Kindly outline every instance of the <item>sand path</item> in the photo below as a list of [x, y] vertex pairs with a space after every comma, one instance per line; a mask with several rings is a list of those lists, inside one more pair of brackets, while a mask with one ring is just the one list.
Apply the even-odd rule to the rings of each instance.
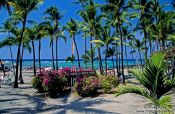
[[[144, 114], [143, 110], [144, 106], [147, 102], [143, 97], [133, 94], [127, 94], [116, 97], [114, 95], [108, 94], [104, 94], [97, 97], [91, 98], [82, 98], [72, 94], [59, 98], [54, 99], [38, 96], [35, 92], [37, 91], [36, 90], [32, 88], [30, 82], [31, 78], [25, 76], [25, 80], [27, 80], [27, 84], [19, 85], [19, 89], [14, 89], [9, 85], [2, 85], [2, 88], [0, 88], [0, 114], [6, 113], [15, 114]], [[173, 94], [174, 104], [175, 102], [175, 94]]]

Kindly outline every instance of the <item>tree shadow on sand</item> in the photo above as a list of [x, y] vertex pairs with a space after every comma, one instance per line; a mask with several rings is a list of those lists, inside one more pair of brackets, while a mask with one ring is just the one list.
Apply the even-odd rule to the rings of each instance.
[[[8, 94], [12, 96], [14, 95], [20, 98], [24, 98], [29, 101], [35, 106], [34, 108], [25, 106], [21, 107], [16, 104], [18, 106], [14, 106], [17, 108], [12, 107], [14, 108], [10, 107], [5, 109], [0, 109], [0, 113], [10, 113], [14, 114], [33, 113], [41, 113], [46, 112], [46, 113], [51, 111], [54, 114], [66, 114], [70, 111], [76, 113], [82, 113], [89, 114], [87, 113], [100, 114], [120, 114], [118, 113], [110, 112], [102, 110], [103, 109], [98, 109], [92, 108], [93, 105], [106, 104], [104, 103], [113, 102], [103, 99], [93, 98], [88, 100], [83, 98], [76, 99], [70, 102], [68, 102], [68, 100], [70, 96], [70, 94], [61, 98], [53, 99], [56, 100], [62, 100], [62, 103], [57, 105], [48, 105], [44, 102], [45, 100], [45, 99], [41, 97], [31, 96], [27, 94]], [[13, 100], [15, 100], [14, 98]], [[18, 100], [17, 98], [16, 100]], [[3, 103], [2, 101], [1, 103]]]

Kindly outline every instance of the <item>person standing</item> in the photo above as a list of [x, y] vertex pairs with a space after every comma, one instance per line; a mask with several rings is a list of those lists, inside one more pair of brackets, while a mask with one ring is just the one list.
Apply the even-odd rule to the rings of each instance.
[[0, 65], [1, 65], [4, 76], [5, 77], [6, 76], [5, 71], [5, 66], [1, 59], [0, 60]]

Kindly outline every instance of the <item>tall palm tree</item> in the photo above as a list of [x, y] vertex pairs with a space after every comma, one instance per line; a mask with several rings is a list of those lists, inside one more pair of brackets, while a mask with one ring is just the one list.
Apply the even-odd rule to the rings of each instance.
[[68, 33], [69, 31], [70, 37], [71, 38], [73, 39], [73, 43], [75, 46], [78, 59], [78, 64], [79, 68], [81, 68], [80, 61], [79, 53], [76, 41], [75, 37], [77, 33], [78, 35], [79, 31], [79, 29], [78, 31], [79, 27], [76, 21], [71, 18], [70, 22], [69, 23], [68, 21], [66, 26], [64, 26], [64, 31], [65, 29]]
[[20, 18], [18, 19], [21, 21], [22, 25], [22, 29], [21, 34], [19, 40], [17, 55], [16, 64], [16, 72], [14, 84], [14, 88], [18, 88], [18, 71], [19, 61], [21, 49], [22, 39], [23, 39], [24, 31], [26, 27], [26, 23], [29, 13], [33, 10], [37, 8], [38, 4], [42, 2], [42, 0], [27, 0], [23, 1], [19, 0], [10, 0], [10, 4], [14, 7], [14, 12], [15, 10], [14, 15]]
[[[62, 15], [61, 14], [56, 7], [52, 7], [48, 8], [45, 12], [46, 15], [47, 13], [48, 17], [44, 18], [50, 21], [51, 22], [53, 22], [54, 29], [56, 30], [60, 29], [59, 26], [59, 22], [57, 22], [61, 19]], [[56, 45], [55, 49], [56, 47], [56, 70], [58, 70], [58, 37], [55, 38]], [[52, 44], [53, 44], [53, 40], [51, 39]]]
[[55, 36], [59, 31], [59, 29], [58, 28], [54, 28], [51, 24], [50, 22], [44, 22], [43, 25], [43, 27], [44, 25], [47, 32], [47, 36], [50, 36], [50, 43], [52, 55], [52, 65], [54, 71], [55, 69], [55, 65], [54, 52], [54, 40]]
[[[145, 51], [145, 60], [147, 57], [147, 49], [148, 51], [147, 44], [147, 40], [148, 40], [147, 36], [148, 34], [146, 30], [147, 26], [151, 23], [152, 23], [153, 19], [152, 19], [153, 17], [151, 12], [150, 14], [151, 4], [152, 4], [152, 0], [130, 0], [128, 4], [129, 4], [129, 7], [130, 5], [132, 9], [139, 11], [140, 12], [134, 12], [132, 13], [132, 17], [139, 17], [139, 21], [136, 29], [142, 30], [144, 35], [144, 41], [145, 49], [144, 47]], [[151, 44], [150, 47], [151, 49]], [[149, 41], [150, 43], [150, 40]]]
[[[95, 37], [97, 41], [98, 39], [95, 34], [96, 34], [95, 28], [96, 30], [96, 24], [100, 21], [101, 17], [102, 16], [98, 16], [97, 13], [97, 7], [99, 7], [99, 5], [93, 2], [95, 1], [92, 0], [90, 0], [88, 1], [86, 6], [87, 6], [84, 10], [79, 12], [80, 15], [83, 19], [86, 24], [87, 22], [88, 28], [90, 31], [89, 36], [90, 34], [90, 41], [94, 40], [93, 39], [93, 37]], [[91, 60], [92, 70], [94, 66], [94, 61], [92, 58]], [[100, 50], [98, 47], [99, 60], [101, 60], [100, 57]], [[90, 45], [91, 51], [92, 51], [93, 46], [92, 42]], [[100, 69], [103, 69], [101, 68], [102, 66], [100, 65]]]
[[30, 40], [28, 37], [28, 35], [26, 33], [29, 31], [25, 30], [26, 32], [25, 33], [25, 37], [23, 38], [22, 45], [22, 49], [20, 55], [20, 69], [19, 78], [20, 84], [24, 84], [23, 76], [22, 72], [23, 66], [23, 61], [24, 49], [26, 49], [30, 52], [28, 53], [31, 53]]
[[123, 0], [106, 0], [106, 3], [102, 8], [103, 11], [108, 12], [108, 13], [113, 15], [112, 17], [112, 21], [115, 22], [116, 34], [117, 36], [119, 30], [120, 39], [121, 55], [121, 59], [122, 75], [122, 80], [123, 78], [122, 82], [125, 83], [124, 68], [124, 55], [123, 51], [124, 53], [123, 46], [123, 38], [122, 29], [122, 25], [126, 18], [126, 14], [127, 15], [124, 7], [125, 1]]
[[[33, 27], [26, 29], [28, 30], [27, 35], [28, 35], [28, 39], [32, 40], [31, 41], [32, 46], [33, 58], [33, 66], [34, 76], [36, 76], [36, 58], [35, 54], [36, 56], [35, 49], [35, 42], [38, 30], [37, 32], [37, 27], [36, 23]], [[23, 51], [22, 50], [22, 52], [23, 52]], [[21, 53], [21, 55], [22, 55], [22, 54]]]
[[157, 53], [152, 56], [150, 60], [147, 60], [146, 65], [143, 71], [137, 70], [132, 71], [134, 75], [137, 79], [141, 85], [142, 86], [130, 85], [120, 86], [118, 91], [117, 96], [122, 94], [129, 93], [135, 93], [139, 95], [143, 96], [148, 99], [152, 102], [151, 105], [154, 105], [155, 111], [154, 113], [157, 114], [159, 113], [157, 112], [162, 110], [160, 109], [164, 109], [163, 111], [171, 112], [173, 108], [172, 103], [171, 97], [168, 95], [170, 90], [175, 87], [175, 78], [171, 79], [170, 80], [169, 73], [167, 73], [169, 65], [165, 59], [165, 54], [161, 53]]

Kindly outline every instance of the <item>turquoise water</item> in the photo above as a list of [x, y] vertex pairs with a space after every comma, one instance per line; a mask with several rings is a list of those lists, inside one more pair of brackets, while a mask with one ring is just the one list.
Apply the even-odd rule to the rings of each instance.
[[[58, 61], [59, 67], [64, 67], [62, 68], [67, 67], [78, 67], [78, 61], [75, 61], [73, 65], [71, 62], [67, 62], [63, 60], [60, 60]], [[138, 60], [128, 59], [129, 60], [124, 60], [124, 64], [126, 67], [127, 63], [128, 61], [128, 65], [134, 65], [142, 63]], [[23, 60], [23, 67], [25, 68], [32, 67], [33, 65], [33, 60]], [[52, 65], [52, 61], [50, 60], [42, 60], [41, 62], [41, 66], [44, 67], [51, 67]], [[12, 66], [12, 62], [9, 60], [4, 60], [7, 67], [8, 66]], [[113, 67], [112, 60], [108, 60], [107, 62], [108, 64], [108, 68], [112, 68]], [[98, 61], [94, 61], [94, 68], [97, 69], [99, 68], [99, 63]], [[81, 62], [81, 67], [85, 68], [86, 66], [83, 62], [82, 60]], [[87, 65], [88, 69], [89, 67], [90, 69], [91, 65], [89, 62]], [[36, 61], [36, 67], [40, 66], [39, 65], [38, 61]], [[103, 59], [103, 65], [105, 68], [105, 62]], [[114, 64], [116, 67], [116, 60], [114, 60]]]

